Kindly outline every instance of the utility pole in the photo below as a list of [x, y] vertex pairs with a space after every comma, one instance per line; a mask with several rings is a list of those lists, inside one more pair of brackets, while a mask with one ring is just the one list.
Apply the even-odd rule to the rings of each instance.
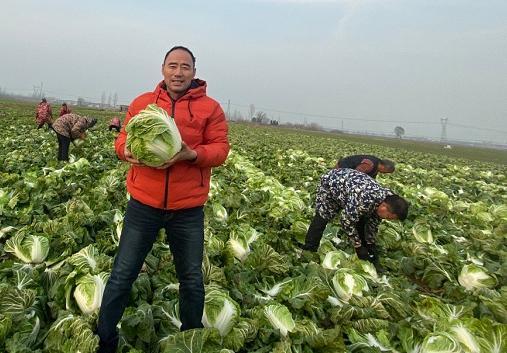
[[249, 120], [251, 121], [255, 114], [255, 108], [253, 104], [250, 104], [249, 107], [249, 113], [248, 111]]
[[441, 141], [446, 141], [447, 139], [446, 127], [448, 119], [449, 118], [443, 117], [441, 119], [442, 130], [441, 131]]
[[33, 97], [36, 98], [41, 99], [43, 96], [43, 83], [42, 81], [40, 86], [34, 85], [33, 88]]

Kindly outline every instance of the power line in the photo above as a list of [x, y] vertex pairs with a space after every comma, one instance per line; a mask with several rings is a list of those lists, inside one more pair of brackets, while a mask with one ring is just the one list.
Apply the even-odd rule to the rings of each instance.
[[461, 127], [462, 128], [480, 130], [485, 131], [489, 131], [503, 133], [507, 134], [507, 131], [500, 130], [496, 129], [486, 128], [480, 128], [468, 125], [451, 123], [448, 123], [449, 126]]
[[[344, 120], [351, 121], [371, 122], [380, 123], [412, 124], [437, 125], [442, 125], [441, 121], [406, 121], [382, 119], [381, 120], [356, 117], [355, 118], [349, 117], [327, 115], [283, 110], [266, 107], [260, 107], [256, 106], [257, 109], [276, 113], [289, 114], [300, 116], [303, 116], [305, 120], [309, 117], [342, 121], [342, 129]], [[486, 131], [507, 134], [507, 131], [490, 128], [476, 127], [471, 125], [451, 123], [447, 122], [447, 125], [457, 127], [482, 131]], [[84, 99], [99, 101], [99, 98], [68, 93], [63, 94], [59, 92], [51, 91], [44, 91], [48, 93], [62, 97], [85, 98]], [[249, 108], [252, 106], [250, 105], [232, 103], [229, 99], [227, 102], [228, 112], [230, 115], [230, 106]], [[34, 89], [14, 89], [14, 91], [31, 91]], [[225, 105], [224, 101], [219, 103]], [[120, 101], [118, 104], [122, 104]]]
[[[433, 122], [431, 121], [411, 121], [389, 120], [382, 120], [362, 118], [352, 118], [348, 117], [334, 116], [318, 114], [309, 114], [304, 112], [300, 112], [288, 111], [257, 106], [258, 109], [261, 110], [272, 112], [290, 114], [309, 117], [315, 117], [327, 119], [356, 121], [371, 122], [386, 123], [409, 124], [439, 125], [441, 125], [440, 121]], [[454, 126], [468, 129], [472, 129], [482, 131], [489, 131], [507, 134], [507, 131], [497, 130], [499, 129], [483, 128], [461, 124], [447, 123], [448, 126]], [[229, 104], [240, 107], [249, 107], [246, 105], [231, 103]]]
[[[360, 121], [371, 122], [399, 123], [402, 124], [439, 124], [439, 122], [416, 121], [412, 122], [408, 121], [392, 120], [384, 120], [361, 118], [355, 118], [338, 116], [334, 116], [310, 113], [289, 111], [256, 106], [258, 109], [272, 112], [290, 114], [303, 116], [310, 117], [315, 117], [327, 119], [338, 120]], [[232, 105], [240, 107], [248, 107], [245, 105], [230, 103]]]

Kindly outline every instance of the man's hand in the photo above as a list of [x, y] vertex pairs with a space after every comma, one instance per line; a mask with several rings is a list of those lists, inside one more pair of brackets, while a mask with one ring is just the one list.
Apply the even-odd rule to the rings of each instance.
[[368, 249], [368, 254], [371, 258], [372, 257], [378, 258], [377, 247], [375, 243], [372, 244], [366, 244], [366, 248]]
[[87, 136], [86, 133], [87, 132], [83, 132], [78, 138], [81, 140], [85, 140], [86, 136]]
[[125, 160], [130, 163], [136, 166], [142, 166], [145, 165], [138, 160], [134, 158], [131, 152], [127, 149], [126, 145], [125, 144], [124, 152]]
[[358, 258], [362, 260], [369, 260], [369, 256], [367, 247], [363, 246], [362, 246], [355, 248], [355, 250], [356, 253]]
[[156, 168], [159, 169], [164, 169], [169, 167], [176, 163], [176, 162], [188, 160], [191, 161], [195, 160], [197, 156], [197, 152], [189, 147], [186, 143], [182, 142], [182, 147], [180, 151], [170, 160], [164, 164]]

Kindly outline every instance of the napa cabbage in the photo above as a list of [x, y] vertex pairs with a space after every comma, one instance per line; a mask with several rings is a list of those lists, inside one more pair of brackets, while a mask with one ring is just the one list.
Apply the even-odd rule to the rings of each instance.
[[281, 335], [285, 337], [290, 332], [294, 331], [296, 324], [292, 317], [291, 313], [287, 307], [281, 304], [275, 303], [276, 304], [267, 305], [264, 309], [264, 315], [269, 321], [273, 327], [279, 330]]
[[359, 274], [347, 268], [344, 268], [337, 270], [335, 274], [332, 279], [332, 283], [333, 289], [336, 294], [338, 298], [347, 303], [353, 295], [362, 296], [364, 291], [369, 291], [369, 287], [365, 278]]
[[155, 104], [149, 104], [145, 109], [141, 111], [130, 120], [125, 128], [127, 135], [126, 146], [136, 159], [148, 166], [153, 167], [157, 167], [162, 165], [171, 159], [175, 154], [181, 150], [181, 136], [173, 118], [169, 117], [166, 111]]
[[427, 336], [423, 341], [420, 349], [420, 353], [461, 353], [461, 347], [458, 341], [454, 337], [447, 333], [443, 332], [441, 333], [434, 333]]
[[496, 286], [496, 278], [489, 274], [487, 270], [483, 267], [472, 263], [470, 264], [464, 265], [458, 278], [459, 283], [468, 290], [471, 290], [475, 288], [490, 288]]
[[6, 242], [4, 250], [7, 252], [13, 253], [19, 259], [26, 263], [32, 263], [36, 264], [41, 263], [45, 260], [48, 255], [50, 247], [49, 246], [49, 241], [45, 236], [29, 235], [22, 232], [19, 232]]
[[420, 222], [416, 222], [413, 227], [412, 230], [414, 237], [418, 242], [423, 243], [433, 243], [433, 238], [431, 228], [425, 223]]
[[327, 252], [322, 262], [322, 267], [328, 269], [335, 270], [333, 269], [338, 269], [343, 262], [348, 259], [349, 255], [343, 251], [341, 250], [334, 250], [336, 251], [331, 251]]
[[96, 312], [100, 307], [104, 290], [109, 276], [109, 274], [104, 272], [97, 275], [93, 275], [87, 274], [79, 279], [77, 286], [74, 292], [74, 297], [81, 311], [85, 314], [90, 314]]
[[240, 314], [240, 306], [232, 299], [229, 296], [226, 292], [216, 289], [206, 292], [204, 310], [202, 320], [203, 325], [206, 327], [212, 327], [218, 329], [222, 337], [226, 336], [232, 329], [237, 322]]

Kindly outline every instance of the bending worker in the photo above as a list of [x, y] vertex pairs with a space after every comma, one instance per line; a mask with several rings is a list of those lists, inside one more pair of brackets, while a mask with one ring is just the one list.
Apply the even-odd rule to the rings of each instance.
[[356, 170], [347, 168], [332, 169], [322, 176], [316, 199], [316, 206], [315, 215], [311, 223], [306, 236], [305, 243], [302, 247], [304, 250], [317, 251], [324, 231], [328, 222], [341, 213], [340, 226], [350, 240], [359, 258], [370, 261], [380, 269], [375, 242], [378, 226], [382, 219], [395, 220], [403, 220], [407, 217], [409, 205], [407, 201], [390, 190], [381, 186], [378, 182], [366, 174]]

